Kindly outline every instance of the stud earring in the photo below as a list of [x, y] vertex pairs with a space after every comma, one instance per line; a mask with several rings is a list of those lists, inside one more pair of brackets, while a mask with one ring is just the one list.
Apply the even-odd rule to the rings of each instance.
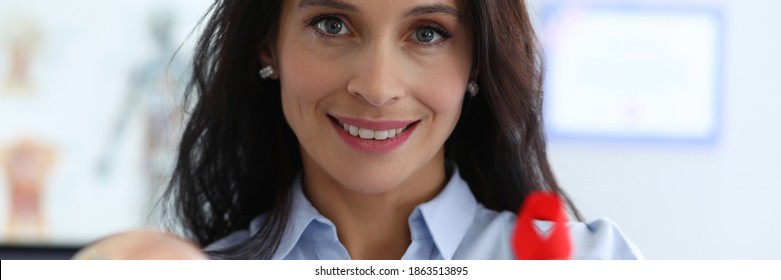
[[258, 73], [261, 79], [267, 79], [271, 77], [274, 73], [274, 70], [272, 66], [270, 65], [269, 65], [262, 68], [258, 71]]
[[469, 82], [467, 86], [467, 91], [469, 92], [470, 96], [470, 97], [474, 97], [479, 93], [480, 89], [477, 83], [473, 80], [474, 81], [469, 81]]

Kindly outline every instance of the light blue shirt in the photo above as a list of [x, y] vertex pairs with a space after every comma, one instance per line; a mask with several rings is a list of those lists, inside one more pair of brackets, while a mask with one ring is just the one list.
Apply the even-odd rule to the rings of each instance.
[[[510, 242], [516, 219], [516, 214], [507, 211], [499, 212], [485, 208], [475, 199], [466, 182], [460, 176], [456, 167], [454, 172], [444, 189], [433, 199], [416, 207], [408, 219], [411, 233], [411, 243], [401, 260], [498, 259], [515, 259]], [[348, 252], [338, 238], [336, 227], [329, 219], [321, 215], [312, 205], [303, 193], [300, 176], [295, 180], [293, 188], [292, 212], [278, 248], [271, 259], [320, 259], [343, 260], [351, 259]], [[642, 257], [635, 247], [612, 222], [602, 219], [590, 223], [570, 222], [569, 228], [573, 244], [573, 259], [637, 259]], [[249, 229], [236, 232], [206, 247], [207, 251], [219, 250], [246, 241], [251, 235], [257, 232], [265, 219], [265, 215], [261, 215], [251, 222]]]

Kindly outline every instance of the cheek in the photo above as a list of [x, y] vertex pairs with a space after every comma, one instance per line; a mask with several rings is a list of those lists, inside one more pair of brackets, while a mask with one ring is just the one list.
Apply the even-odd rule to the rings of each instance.
[[461, 106], [463, 101], [463, 94], [457, 89], [453, 87], [447, 88], [440, 87], [435, 89], [434, 94], [429, 94], [420, 98], [421, 102], [433, 111], [436, 117], [441, 118], [446, 118], [451, 119], [455, 123], [460, 113]]
[[288, 98], [298, 100], [298, 102], [306, 103], [316, 101], [328, 95], [328, 90], [333, 86], [329, 84], [336, 79], [331, 78], [330, 71], [323, 71], [323, 69], [328, 67], [328, 63], [319, 63], [315, 60], [309, 59], [305, 56], [296, 56], [291, 54], [290, 58], [281, 60], [279, 64], [284, 66], [280, 73], [280, 78], [282, 94]]
[[465, 86], [469, 75], [468, 66], [459, 65], [459, 63], [447, 63], [436, 67], [442, 71], [434, 71], [429, 75], [421, 75], [417, 80], [418, 90], [421, 94], [417, 97], [420, 102], [433, 111], [438, 118], [446, 118], [455, 125], [457, 121], [464, 100], [465, 90]]
[[283, 108], [286, 118], [295, 131], [296, 122], [308, 118], [316, 116], [318, 105], [331, 94], [339, 91], [339, 73], [337, 68], [333, 62], [322, 61], [307, 51], [294, 48], [287, 48], [285, 52], [280, 53], [279, 66], [280, 64], [280, 84], [281, 82]]

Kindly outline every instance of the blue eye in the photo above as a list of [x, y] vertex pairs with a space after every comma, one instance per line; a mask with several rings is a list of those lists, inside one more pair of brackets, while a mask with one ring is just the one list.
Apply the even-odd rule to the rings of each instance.
[[431, 44], [432, 43], [436, 43], [446, 38], [448, 36], [443, 36], [440, 31], [433, 27], [429, 26], [424, 26], [426, 27], [421, 27], [416, 30], [413, 34], [413, 39], [420, 42], [425, 43]]
[[329, 35], [346, 35], [350, 33], [345, 24], [344, 21], [336, 17], [331, 16], [327, 16], [320, 19], [315, 22], [314, 26], [320, 31], [325, 33]]

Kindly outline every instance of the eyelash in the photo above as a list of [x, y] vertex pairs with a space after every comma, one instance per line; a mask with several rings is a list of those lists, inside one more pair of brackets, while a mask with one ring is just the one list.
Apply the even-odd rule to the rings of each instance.
[[422, 44], [431, 45], [435, 45], [443, 42], [448, 40], [449, 39], [453, 36], [449, 31], [442, 27], [437, 25], [429, 24], [425, 24], [427, 25], [423, 25], [417, 26], [413, 32], [413, 34], [417, 32], [421, 28], [430, 28], [440, 36], [443, 38], [440, 41], [433, 43], [419, 42]]
[[[320, 22], [327, 19], [336, 19], [340, 21], [346, 25], [346, 20], [344, 20], [341, 16], [335, 15], [320, 15], [306, 21], [307, 26], [311, 28], [319, 35], [331, 38], [341, 37], [340, 35], [330, 34], [324, 31], [317, 27]], [[350, 29], [346, 26], [344, 28]], [[352, 35], [352, 32], [349, 34]]]
[[[307, 26], [313, 29], [318, 35], [323, 36], [327, 38], [336, 38], [341, 37], [344, 35], [339, 35], [327, 33], [320, 29], [317, 25], [322, 21], [328, 19], [336, 19], [340, 21], [345, 25], [344, 28], [348, 28], [349, 35], [352, 35], [352, 33], [349, 29], [347, 22], [342, 16], [330, 14], [316, 16], [305, 22]], [[419, 44], [426, 45], [436, 45], [440, 43], [444, 42], [453, 37], [452, 33], [446, 29], [438, 25], [432, 24], [424, 24], [416, 27], [412, 34], [414, 35], [420, 28], [430, 28], [434, 30], [438, 35], [442, 37], [440, 41], [432, 43], [418, 42]]]

